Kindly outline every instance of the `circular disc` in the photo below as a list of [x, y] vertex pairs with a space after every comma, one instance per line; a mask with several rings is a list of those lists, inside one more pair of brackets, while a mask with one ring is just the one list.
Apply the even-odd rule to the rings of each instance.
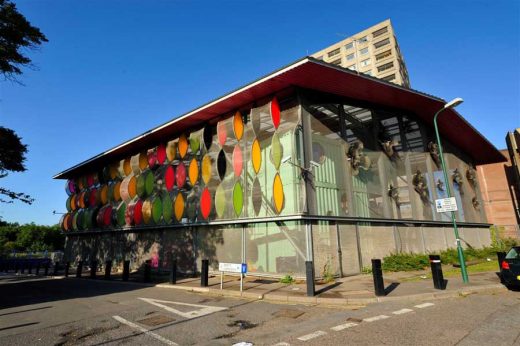
[[206, 184], [210, 181], [212, 172], [211, 169], [211, 159], [209, 155], [205, 155], [202, 160], [201, 167], [201, 174], [203, 182]]
[[242, 149], [241, 151], [240, 145], [237, 144], [234, 149], [233, 154], [233, 168], [235, 176], [238, 177], [241, 175], [243, 167], [243, 160]]
[[258, 174], [260, 170], [262, 162], [262, 158], [260, 144], [259, 142], [256, 138], [253, 142], [251, 152], [251, 157], [253, 169], [256, 175], [257, 174]]
[[164, 175], [164, 183], [167, 191], [171, 191], [173, 189], [175, 181], [175, 175], [173, 166], [169, 165], [168, 165], [165, 170]]
[[186, 137], [186, 135], [182, 134], [179, 138], [178, 144], [179, 156], [180, 156], [182, 160], [186, 155], [188, 151], [188, 141]]
[[178, 188], [182, 188], [184, 186], [186, 179], [186, 168], [183, 162], [180, 162], [177, 167], [176, 170], [176, 180], [177, 186]]
[[201, 214], [204, 220], [208, 218], [211, 211], [211, 195], [209, 190], [206, 186], [206, 188], [204, 188], [202, 193], [201, 195], [200, 204]]
[[283, 148], [280, 141], [279, 137], [277, 133], [274, 133], [272, 137], [271, 148], [271, 158], [272, 162], [277, 170], [279, 170], [283, 154]]
[[284, 194], [283, 185], [279, 174], [277, 173], [275, 176], [273, 183], [273, 202], [275, 211], [278, 215], [281, 212], [284, 206]]
[[226, 197], [225, 190], [222, 183], [217, 188], [215, 194], [215, 207], [217, 215], [221, 218], [224, 215], [226, 207]]
[[174, 206], [174, 211], [175, 219], [179, 222], [181, 221], [184, 214], [185, 204], [184, 196], [183, 195], [180, 191], [175, 199]]
[[238, 111], [237, 111], [234, 116], [233, 121], [233, 126], [234, 134], [237, 140], [240, 141], [242, 138], [244, 130], [244, 126], [242, 116], [240, 112]]
[[199, 173], [199, 167], [196, 158], [192, 158], [189, 165], [189, 180], [191, 185], [195, 185], [198, 179]]
[[163, 193], [162, 196], [162, 208], [163, 218], [165, 222], [165, 223], [169, 223], [172, 221], [173, 213], [173, 205], [172, 200], [169, 194], [167, 193]]
[[237, 181], [234, 186], [233, 191], [233, 204], [235, 213], [237, 217], [241, 214], [243, 206], [243, 191], [241, 183]]
[[278, 129], [280, 122], [280, 110], [277, 98], [273, 98], [273, 99], [271, 102], [270, 108], [272, 121], [275, 128], [276, 129]]
[[226, 126], [224, 121], [220, 121], [217, 125], [217, 135], [219, 143], [221, 147], [225, 145], [227, 138], [227, 131]]
[[225, 176], [227, 167], [227, 162], [225, 153], [223, 149], [222, 148], [219, 152], [217, 159], [217, 171], [220, 179], [223, 180]]

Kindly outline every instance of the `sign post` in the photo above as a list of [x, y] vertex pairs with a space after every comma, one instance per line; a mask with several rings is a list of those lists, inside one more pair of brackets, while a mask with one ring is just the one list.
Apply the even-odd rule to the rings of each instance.
[[246, 275], [247, 271], [247, 264], [243, 263], [224, 263], [220, 262], [219, 265], [219, 270], [221, 275], [221, 279], [220, 288], [222, 291], [223, 287], [223, 276], [224, 272], [236, 273], [240, 273], [241, 282], [240, 283], [240, 292], [244, 291], [243, 290], [243, 278], [245, 273]]

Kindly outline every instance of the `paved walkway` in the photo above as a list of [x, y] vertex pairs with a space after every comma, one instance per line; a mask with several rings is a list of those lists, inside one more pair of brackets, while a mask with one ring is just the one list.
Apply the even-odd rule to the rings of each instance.
[[447, 285], [445, 290], [434, 289], [432, 278], [425, 278], [429, 271], [411, 272], [385, 273], [384, 277], [386, 296], [382, 297], [375, 297], [372, 274], [366, 274], [337, 279], [334, 283], [316, 283], [316, 297], [307, 297], [305, 282], [299, 282], [289, 285], [280, 283], [277, 279], [250, 277], [244, 278], [244, 288], [241, 294], [240, 289], [240, 278], [235, 276], [225, 276], [222, 291], [220, 287], [220, 276], [210, 276], [208, 287], [200, 287], [200, 278], [192, 278], [179, 280], [174, 286], [167, 283], [156, 285], [160, 287], [165, 287], [215, 295], [232, 296], [290, 303], [300, 303], [334, 305], [365, 305], [371, 303], [393, 300], [427, 300], [454, 297], [482, 292], [503, 291], [507, 290], [500, 282], [496, 272], [487, 272], [471, 274], [467, 284], [463, 283], [461, 277], [453, 277], [447, 278]]

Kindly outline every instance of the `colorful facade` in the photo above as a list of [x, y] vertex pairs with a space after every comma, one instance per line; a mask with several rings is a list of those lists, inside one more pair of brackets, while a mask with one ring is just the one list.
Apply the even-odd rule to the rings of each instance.
[[[66, 178], [67, 210], [60, 223], [67, 236], [67, 255], [70, 260], [111, 259], [118, 263], [129, 258], [135, 268], [153, 257], [159, 267], [166, 267], [174, 255], [185, 272], [197, 271], [203, 258], [208, 258], [213, 268], [220, 262], [247, 263], [250, 272], [260, 275], [305, 274], [305, 261], [313, 261], [318, 276], [326, 271], [339, 275], [358, 274], [373, 259], [395, 251], [428, 252], [455, 246], [448, 215], [436, 213], [433, 201], [446, 196], [446, 183], [451, 185], [459, 206], [457, 217], [465, 243], [477, 247], [490, 243], [487, 221], [475, 172], [475, 165], [503, 160], [502, 155], [455, 112], [445, 115], [448, 125], [441, 126], [445, 155], [450, 171], [450, 181], [444, 181], [431, 124], [435, 107], [442, 108], [443, 100], [386, 83], [310, 58], [305, 58], [151, 131], [59, 174], [54, 178]], [[481, 148], [479, 153], [472, 152], [471, 148]]]

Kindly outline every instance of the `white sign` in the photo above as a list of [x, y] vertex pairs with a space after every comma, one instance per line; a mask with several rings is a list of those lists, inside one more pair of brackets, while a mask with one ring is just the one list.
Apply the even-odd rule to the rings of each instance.
[[455, 197], [452, 197], [448, 198], [438, 199], [435, 201], [436, 209], [437, 213], [448, 212], [456, 211], [458, 210]]
[[242, 273], [242, 264], [240, 263], [224, 263], [220, 262], [219, 265], [219, 271], [223, 272]]

